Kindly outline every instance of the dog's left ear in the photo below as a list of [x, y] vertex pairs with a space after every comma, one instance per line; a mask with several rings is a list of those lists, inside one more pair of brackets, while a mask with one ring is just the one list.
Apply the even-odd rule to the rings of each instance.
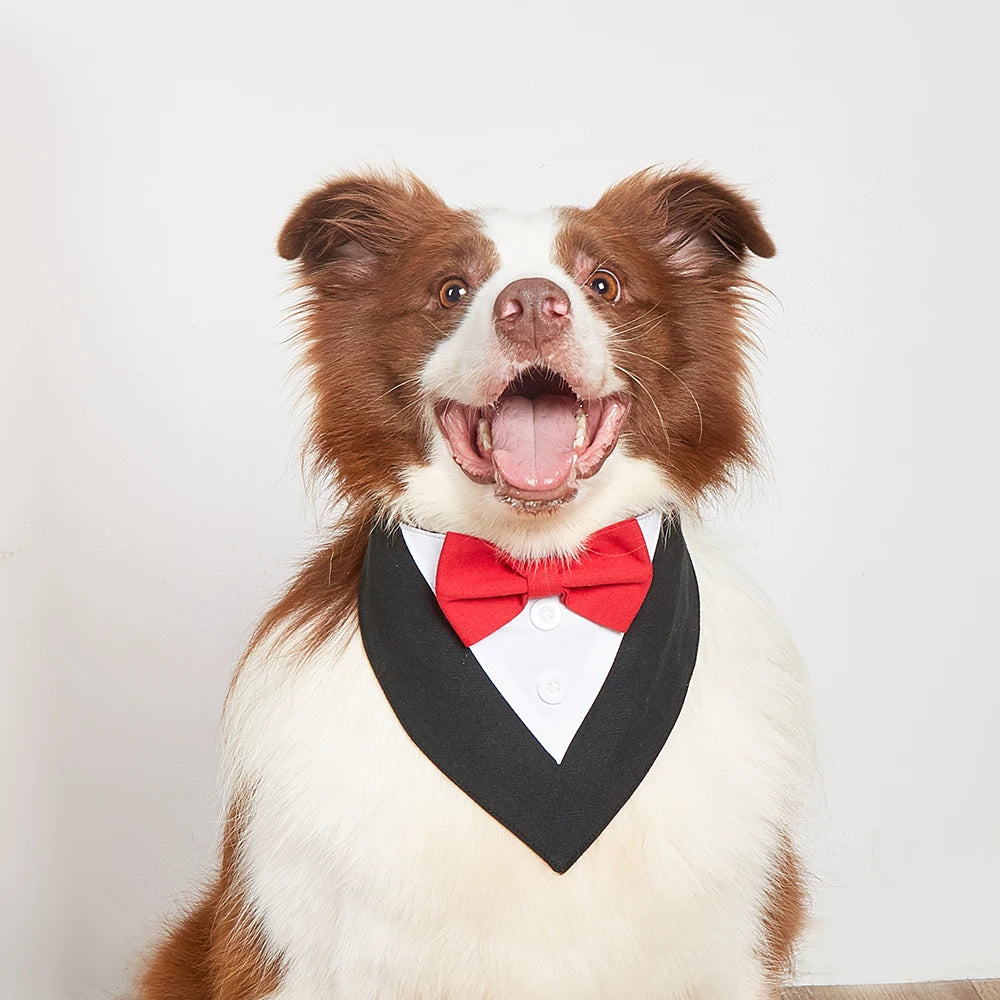
[[754, 205], [734, 190], [707, 174], [690, 171], [675, 171], [664, 174], [647, 170], [628, 178], [607, 191], [595, 206], [595, 210], [616, 219], [653, 246], [673, 270], [686, 275], [731, 277], [745, 262], [749, 252], [767, 259], [775, 254], [774, 244], [764, 228]]
[[445, 206], [435, 193], [410, 173], [399, 172], [391, 174], [372, 173], [347, 175], [331, 181], [305, 198], [294, 211], [283, 227], [277, 243], [278, 253], [287, 260], [298, 260], [306, 274], [332, 265], [347, 274], [362, 273], [379, 259], [395, 254], [405, 241], [419, 231], [420, 221], [431, 210], [441, 211]]

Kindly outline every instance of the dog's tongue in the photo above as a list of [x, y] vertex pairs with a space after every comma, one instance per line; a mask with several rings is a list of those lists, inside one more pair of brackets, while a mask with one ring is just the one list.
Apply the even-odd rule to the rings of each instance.
[[532, 399], [521, 396], [510, 396], [502, 399], [492, 422], [493, 460], [505, 482], [518, 489], [536, 491], [556, 488], [568, 479], [572, 471], [578, 402], [570, 395], [545, 395]]

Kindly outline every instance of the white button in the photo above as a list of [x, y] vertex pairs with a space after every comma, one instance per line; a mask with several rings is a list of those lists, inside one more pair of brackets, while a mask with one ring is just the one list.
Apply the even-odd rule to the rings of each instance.
[[554, 705], [561, 703], [566, 697], [569, 691], [570, 681], [568, 674], [564, 671], [553, 670], [542, 673], [537, 684], [537, 692], [540, 699], [547, 704]]
[[537, 629], [545, 631], [551, 630], [557, 627], [561, 621], [562, 613], [560, 601], [557, 597], [547, 597], [535, 601], [529, 611], [529, 618], [531, 622]]

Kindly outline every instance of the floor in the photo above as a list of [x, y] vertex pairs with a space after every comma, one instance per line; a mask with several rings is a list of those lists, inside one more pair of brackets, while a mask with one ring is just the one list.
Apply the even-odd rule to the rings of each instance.
[[865, 986], [819, 986], [790, 988], [784, 991], [784, 1000], [1000, 1000], [1000, 980], [930, 982], [920, 983]]

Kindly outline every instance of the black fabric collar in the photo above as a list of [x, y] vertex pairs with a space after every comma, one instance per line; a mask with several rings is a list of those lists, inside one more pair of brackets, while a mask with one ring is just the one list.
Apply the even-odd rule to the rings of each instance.
[[564, 873], [586, 851], [632, 795], [663, 748], [681, 710], [695, 664], [699, 637], [699, 594], [694, 570], [678, 522], [668, 520], [661, 529], [653, 559], [653, 581], [644, 603], [623, 641], [604, 685], [559, 765], [554, 761], [523, 724], [446, 621], [433, 594], [416, 567], [400, 533], [372, 530], [360, 579], [358, 612], [362, 640], [373, 671], [403, 729], [437, 768], [557, 872]]

